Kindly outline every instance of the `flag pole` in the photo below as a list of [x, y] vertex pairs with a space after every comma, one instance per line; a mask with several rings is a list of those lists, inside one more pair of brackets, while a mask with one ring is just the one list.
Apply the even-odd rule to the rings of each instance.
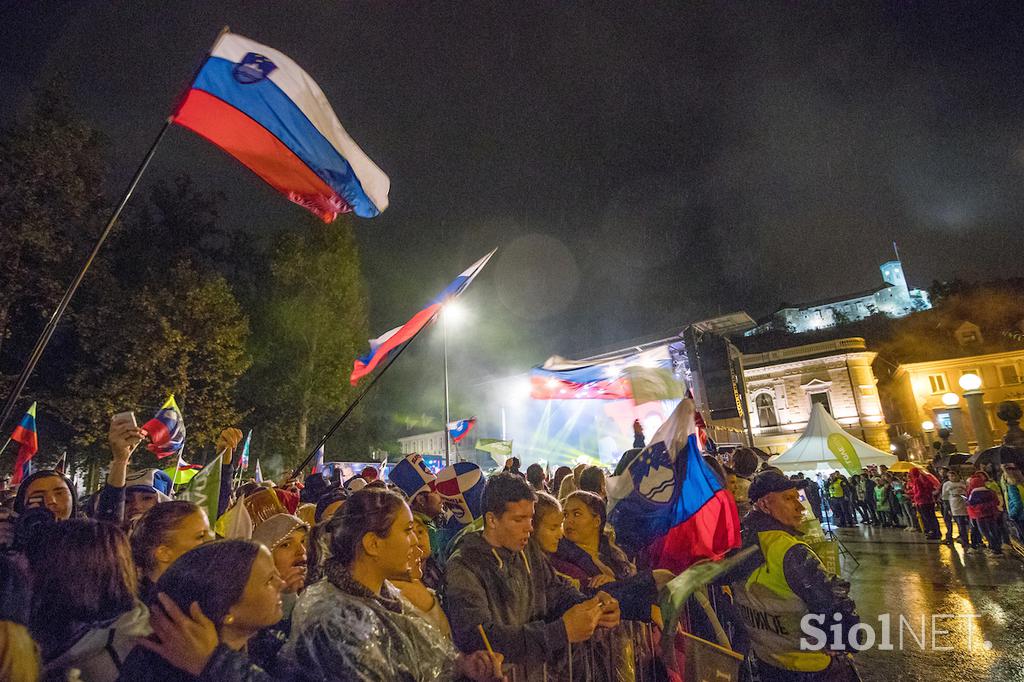
[[442, 319], [443, 353], [443, 372], [444, 402], [444, 421], [443, 425], [444, 441], [444, 455], [446, 467], [450, 465], [450, 442], [451, 440], [449, 427], [450, 419], [448, 372], [447, 337], [447, 316], [445, 306], [442, 306], [440, 312]]
[[[164, 123], [135, 173], [126, 190], [98, 238], [91, 252], [64, 294], [37, 340], [34, 348], [7, 398], [3, 411], [0, 415], [0, 431], [13, 413], [15, 405], [42, 355], [67, 307], [78, 289], [86, 273], [94, 261], [127, 203], [133, 194], [142, 176], [148, 167], [157, 149], [173, 121], [173, 115], [166, 117]], [[196, 69], [190, 82], [194, 81], [196, 75], [213, 49]], [[229, 30], [226, 25], [218, 34], [217, 41]]]
[[346, 409], [338, 419], [314, 447], [301, 463], [291, 471], [289, 479], [294, 479], [309, 463], [315, 455], [317, 450], [331, 437], [350, 415], [367, 394], [404, 351], [438, 316], [436, 315], [415, 333], [411, 338], [399, 347], [397, 351], [373, 378]]

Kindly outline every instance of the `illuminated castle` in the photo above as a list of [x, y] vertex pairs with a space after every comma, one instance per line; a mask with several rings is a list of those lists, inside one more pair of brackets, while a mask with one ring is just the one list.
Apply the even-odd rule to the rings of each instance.
[[786, 330], [797, 333], [817, 330], [863, 319], [872, 315], [881, 314], [894, 318], [902, 317], [914, 312], [932, 308], [927, 291], [908, 288], [901, 261], [894, 260], [882, 264], [880, 268], [885, 286], [845, 296], [829, 298], [800, 306], [784, 307], [774, 312], [769, 319], [745, 334], [751, 336], [773, 330]]

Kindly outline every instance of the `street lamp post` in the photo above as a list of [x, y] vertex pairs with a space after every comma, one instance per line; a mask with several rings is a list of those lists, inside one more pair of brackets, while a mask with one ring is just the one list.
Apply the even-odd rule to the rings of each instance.
[[992, 447], [994, 443], [984, 406], [984, 394], [981, 390], [981, 379], [976, 373], [966, 373], [959, 378], [959, 385], [964, 391], [964, 398], [967, 403], [977, 445], [979, 451]]

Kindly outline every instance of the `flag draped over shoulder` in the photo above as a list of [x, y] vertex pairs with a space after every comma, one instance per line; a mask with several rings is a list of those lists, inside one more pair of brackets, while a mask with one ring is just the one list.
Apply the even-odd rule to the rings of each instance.
[[[699, 559], [720, 557], [740, 544], [740, 525], [735, 501], [703, 459], [695, 422], [695, 409], [691, 400], [684, 400], [652, 438], [652, 443], [637, 455], [619, 480], [609, 481], [609, 494], [613, 501], [609, 521], [616, 529], [617, 537], [623, 548], [632, 553], [647, 552], [653, 568], [664, 568], [678, 573]], [[623, 481], [631, 483], [625, 491]]]
[[273, 188], [329, 223], [342, 213], [353, 212], [360, 217], [373, 218], [388, 207], [389, 179], [345, 131], [318, 84], [300, 67], [283, 53], [236, 34], [226, 33], [219, 38], [174, 115], [172, 121], [197, 133], [239, 160]]
[[460, 443], [476, 425], [477, 420], [474, 416], [473, 418], [455, 421], [448, 424], [448, 431], [453, 443]]
[[23, 480], [30, 461], [38, 450], [38, 436], [36, 424], [36, 404], [34, 401], [12, 433], [11, 440], [19, 444], [18, 451], [11, 480], [11, 485], [17, 485]]
[[147, 448], [161, 459], [180, 452], [184, 445], [186, 431], [183, 417], [176, 403], [174, 395], [171, 395], [154, 417], [142, 426], [150, 441]]
[[389, 331], [380, 337], [370, 340], [370, 353], [356, 359], [350, 381], [354, 387], [361, 379], [368, 375], [405, 343], [410, 340], [438, 314], [445, 303], [461, 294], [472, 282], [496, 251], [495, 249], [468, 268], [447, 286], [428, 306], [417, 313], [405, 324]]

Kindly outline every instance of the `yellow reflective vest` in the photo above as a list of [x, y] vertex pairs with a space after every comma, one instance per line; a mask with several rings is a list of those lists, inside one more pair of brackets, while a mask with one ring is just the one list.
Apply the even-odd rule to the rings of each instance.
[[823, 651], [800, 651], [800, 641], [804, 636], [799, 622], [808, 612], [806, 604], [791, 588], [786, 579], [783, 568], [783, 560], [788, 550], [798, 544], [807, 545], [784, 530], [767, 530], [757, 534], [765, 562], [750, 574], [746, 580], [733, 583], [732, 588], [735, 602], [746, 625], [754, 653], [761, 660], [780, 669], [801, 672], [820, 672], [829, 666], [831, 657]]

